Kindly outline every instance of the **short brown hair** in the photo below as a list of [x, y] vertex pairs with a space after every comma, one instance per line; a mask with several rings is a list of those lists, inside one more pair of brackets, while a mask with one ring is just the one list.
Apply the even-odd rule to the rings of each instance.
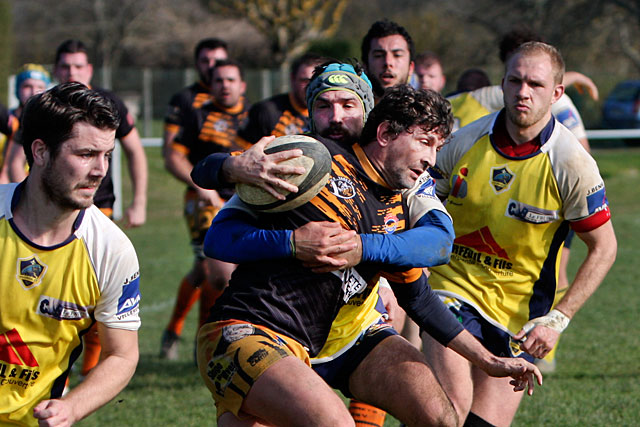
[[549, 57], [552, 66], [555, 84], [561, 84], [564, 76], [565, 66], [562, 56], [558, 50], [553, 46], [546, 43], [535, 41], [530, 41], [519, 46], [513, 53], [508, 60], [506, 64], [507, 67], [516, 55], [529, 56], [540, 54], [545, 54]]

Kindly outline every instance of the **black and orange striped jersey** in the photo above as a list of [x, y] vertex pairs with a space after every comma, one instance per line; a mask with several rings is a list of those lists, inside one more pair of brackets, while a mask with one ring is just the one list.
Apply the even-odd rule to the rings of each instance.
[[185, 153], [189, 161], [194, 165], [210, 154], [218, 152], [229, 152], [241, 150], [249, 147], [237, 138], [239, 128], [245, 125], [247, 117], [247, 109], [243, 100], [232, 108], [224, 108], [211, 99], [198, 108], [190, 111], [186, 118], [185, 125], [180, 133], [174, 141], [171, 148]]
[[[306, 347], [313, 358], [318, 353], [326, 340], [338, 311], [353, 300], [366, 298], [374, 290], [381, 268], [380, 264], [362, 263], [355, 268], [336, 273], [317, 274], [302, 266], [299, 261], [292, 259], [275, 260], [241, 263], [233, 274], [228, 288], [213, 308], [209, 321], [235, 319], [262, 325], [292, 338]], [[256, 224], [260, 229], [295, 229], [311, 221], [336, 221], [344, 227], [362, 233], [393, 233], [409, 228], [411, 221], [406, 199], [401, 192], [390, 189], [368, 160], [361, 148], [357, 144], [351, 149], [345, 148], [330, 140], [323, 140], [333, 157], [331, 177], [321, 192], [310, 202], [296, 209], [275, 215], [263, 214], [257, 217]], [[397, 273], [394, 281], [414, 282], [422, 273], [421, 269], [413, 269], [403, 274]], [[225, 208], [247, 210], [237, 198], [232, 198]]]
[[[113, 92], [97, 87], [90, 88], [113, 102], [117, 110], [120, 117], [120, 124], [116, 131], [116, 138], [121, 139], [129, 134], [135, 127], [135, 123], [133, 118], [123, 101], [116, 95]], [[112, 171], [110, 166], [107, 174], [96, 192], [94, 199], [94, 204], [100, 208], [113, 208], [115, 200], [112, 177]]]
[[201, 81], [186, 87], [179, 92], [173, 95], [169, 102], [167, 111], [164, 120], [165, 126], [165, 130], [174, 133], [179, 133], [185, 122], [186, 118], [191, 111], [199, 108], [207, 101], [211, 100], [210, 88]]
[[284, 93], [269, 98], [253, 105], [249, 111], [249, 119], [246, 127], [240, 132], [240, 136], [245, 140], [251, 143], [255, 143], [261, 138], [265, 136], [278, 136], [301, 134], [309, 131], [309, 115], [306, 106], [298, 106], [290, 93]]

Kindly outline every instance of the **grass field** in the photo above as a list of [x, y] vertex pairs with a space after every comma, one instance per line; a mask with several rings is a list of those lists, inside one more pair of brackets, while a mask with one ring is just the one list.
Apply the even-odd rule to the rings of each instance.
[[[640, 291], [633, 272], [640, 257], [640, 158], [640, 149], [612, 150], [596, 150], [594, 154], [604, 176], [618, 240], [618, 259], [604, 283], [573, 320], [561, 341], [557, 372], [545, 377], [544, 387], [536, 388], [534, 397], [525, 397], [513, 426], [636, 426], [640, 417], [640, 304]], [[215, 426], [215, 408], [208, 392], [202, 384], [193, 361], [193, 346], [197, 314], [195, 310], [189, 315], [180, 350], [180, 360], [176, 362], [161, 361], [157, 356], [162, 331], [170, 316], [179, 280], [190, 267], [192, 259], [185, 226], [181, 215], [183, 186], [167, 174], [162, 167], [158, 148], [147, 149], [150, 167], [149, 205], [148, 222], [144, 227], [127, 231], [137, 250], [140, 261], [143, 298], [141, 303], [143, 327], [140, 331], [140, 361], [136, 374], [128, 387], [113, 401], [79, 425], [88, 426], [123, 425], [148, 426]], [[575, 238], [570, 267], [573, 273], [586, 251], [583, 243]], [[386, 426], [398, 426], [399, 422], [388, 416]]]

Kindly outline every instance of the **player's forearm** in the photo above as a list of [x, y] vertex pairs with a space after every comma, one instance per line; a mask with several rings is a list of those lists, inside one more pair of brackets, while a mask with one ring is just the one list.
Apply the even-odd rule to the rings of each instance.
[[451, 221], [446, 215], [434, 209], [422, 217], [413, 229], [393, 234], [361, 234], [363, 251], [362, 260], [407, 268], [418, 267], [430, 267], [448, 263], [455, 235]]
[[420, 328], [426, 332], [443, 345], [447, 345], [463, 330], [462, 326], [455, 317], [446, 307], [435, 293], [431, 290], [424, 272], [417, 281], [410, 283], [397, 283], [390, 280], [389, 282], [397, 299], [400, 306], [406, 311], [410, 318], [416, 322]]
[[238, 263], [290, 257], [292, 255], [290, 242], [292, 230], [263, 230], [252, 225], [241, 211], [227, 208], [220, 211], [213, 221], [211, 226], [206, 235], [204, 245], [204, 253], [209, 257], [232, 263]]
[[617, 244], [611, 221], [609, 221], [597, 229], [587, 233], [578, 233], [578, 235], [586, 244], [588, 249], [587, 256], [579, 268], [575, 278], [571, 286], [563, 298], [555, 308], [570, 318], [572, 318], [597, 289], [614, 263], [617, 251]]
[[224, 164], [231, 156], [227, 153], [215, 153], [208, 156], [196, 164], [190, 174], [190, 177], [196, 185], [206, 189], [219, 189], [232, 187], [231, 183], [224, 180], [221, 173]]
[[131, 349], [126, 355], [108, 355], [95, 366], [89, 373], [83, 382], [71, 390], [68, 394], [61, 398], [72, 406], [75, 419], [80, 420], [91, 414], [114, 398], [118, 393], [124, 389], [131, 379], [135, 371], [138, 360], [138, 350], [136, 344], [135, 349]]
[[448, 347], [468, 360], [473, 364], [486, 372], [493, 365], [497, 363], [498, 357], [489, 352], [474, 336], [465, 329], [464, 329], [446, 345]]

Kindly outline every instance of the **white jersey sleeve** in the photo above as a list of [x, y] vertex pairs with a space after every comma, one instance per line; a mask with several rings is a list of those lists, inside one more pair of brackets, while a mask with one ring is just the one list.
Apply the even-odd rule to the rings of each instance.
[[568, 95], [563, 94], [557, 102], [553, 104], [551, 110], [556, 119], [566, 127], [579, 139], [586, 138], [586, 131], [580, 114], [572, 101]]
[[136, 330], [140, 327], [139, 306], [140, 297], [139, 280], [139, 266], [135, 249], [125, 234], [109, 219], [100, 212], [94, 205], [87, 209], [81, 225], [75, 234], [84, 242], [95, 270], [100, 289], [100, 297], [94, 311], [95, 319], [108, 327], [129, 330]]

